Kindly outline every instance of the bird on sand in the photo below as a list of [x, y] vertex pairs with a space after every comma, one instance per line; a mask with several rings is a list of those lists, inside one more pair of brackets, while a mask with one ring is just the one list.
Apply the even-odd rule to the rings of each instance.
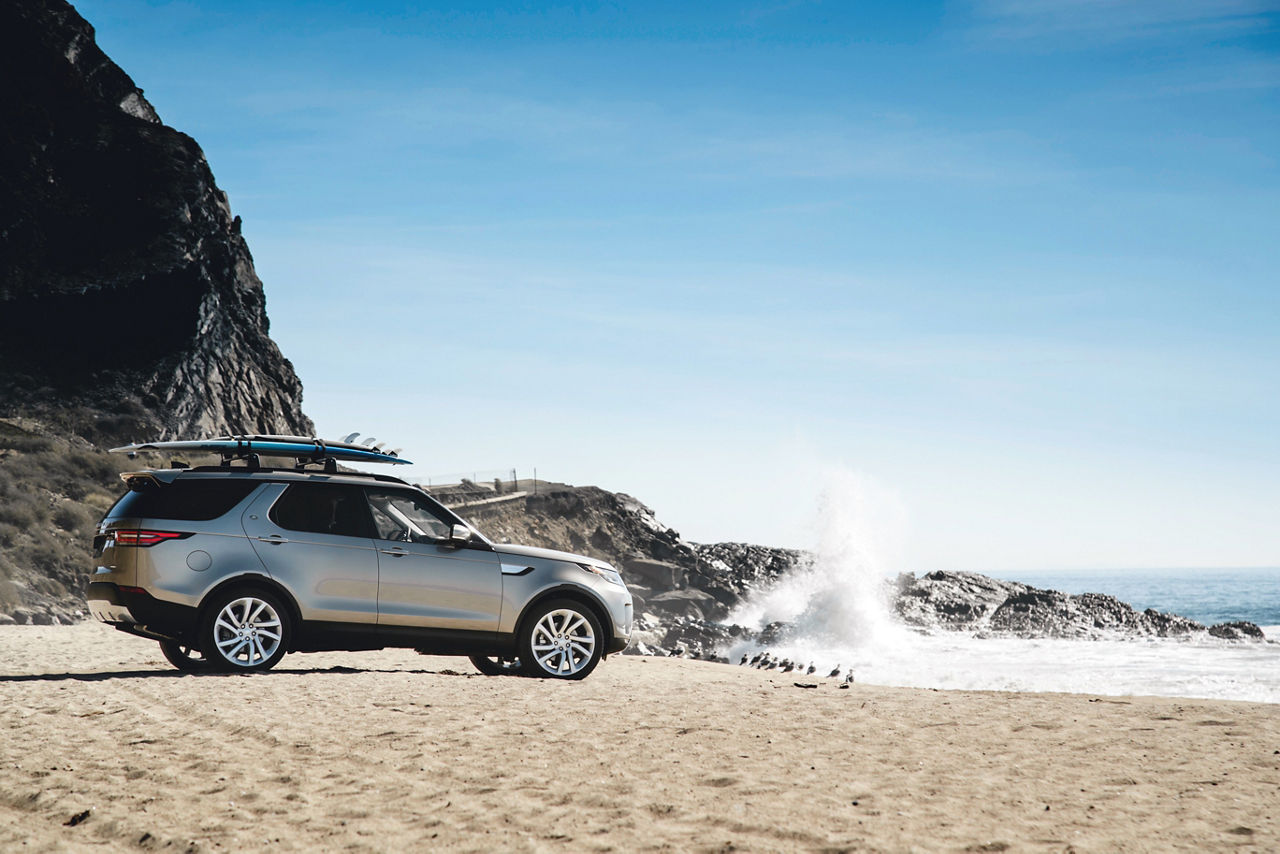
[[841, 669], [841, 665], [837, 664], [835, 668], [828, 674], [828, 678], [838, 678], [840, 674]]

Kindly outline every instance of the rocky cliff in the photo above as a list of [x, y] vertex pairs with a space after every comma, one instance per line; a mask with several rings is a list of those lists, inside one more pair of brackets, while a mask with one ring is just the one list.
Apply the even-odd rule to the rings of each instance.
[[93, 525], [122, 489], [115, 474], [129, 461], [106, 456], [101, 447], [138, 439], [244, 432], [311, 433], [314, 427], [300, 409], [302, 384], [270, 338], [263, 288], [228, 202], [195, 140], [161, 122], [139, 87], [95, 45], [93, 28], [63, 0], [4, 0], [0, 13], [0, 618], [34, 623], [74, 619], [82, 604]]
[[219, 189], [199, 146], [188, 136], [163, 124], [139, 87], [95, 45], [93, 28], [64, 0], [17, 0], [0, 4], [0, 240], [0, 416], [32, 416], [58, 429], [105, 441], [161, 436], [195, 436], [244, 431], [311, 434], [313, 427], [300, 408], [301, 383], [269, 336], [263, 289], [225, 193]]

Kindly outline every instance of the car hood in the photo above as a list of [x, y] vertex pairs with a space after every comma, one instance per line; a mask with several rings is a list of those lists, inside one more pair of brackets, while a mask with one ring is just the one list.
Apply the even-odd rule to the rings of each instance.
[[530, 557], [562, 561], [580, 564], [587, 564], [604, 568], [613, 568], [608, 562], [598, 559], [556, 550], [504, 543], [495, 545], [495, 550], [500, 554], [505, 554], [523, 557]]

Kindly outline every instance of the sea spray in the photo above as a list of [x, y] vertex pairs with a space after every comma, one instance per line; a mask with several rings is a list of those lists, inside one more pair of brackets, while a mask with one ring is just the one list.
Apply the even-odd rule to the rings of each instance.
[[905, 514], [897, 497], [865, 476], [843, 469], [829, 473], [819, 498], [815, 522], [815, 546], [806, 561], [774, 585], [745, 600], [729, 617], [728, 622], [760, 629], [776, 622], [793, 626], [784, 644], [800, 657], [807, 650], [845, 650], [846, 657], [863, 656], [884, 645], [904, 643], [905, 629], [891, 618], [889, 578], [898, 571], [905, 527]]

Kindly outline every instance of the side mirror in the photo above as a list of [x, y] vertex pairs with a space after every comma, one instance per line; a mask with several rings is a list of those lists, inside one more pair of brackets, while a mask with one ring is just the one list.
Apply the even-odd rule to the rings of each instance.
[[460, 547], [470, 541], [472, 536], [472, 532], [470, 528], [465, 525], [459, 524], [454, 524], [451, 529], [448, 540], [448, 544], [454, 547]]

